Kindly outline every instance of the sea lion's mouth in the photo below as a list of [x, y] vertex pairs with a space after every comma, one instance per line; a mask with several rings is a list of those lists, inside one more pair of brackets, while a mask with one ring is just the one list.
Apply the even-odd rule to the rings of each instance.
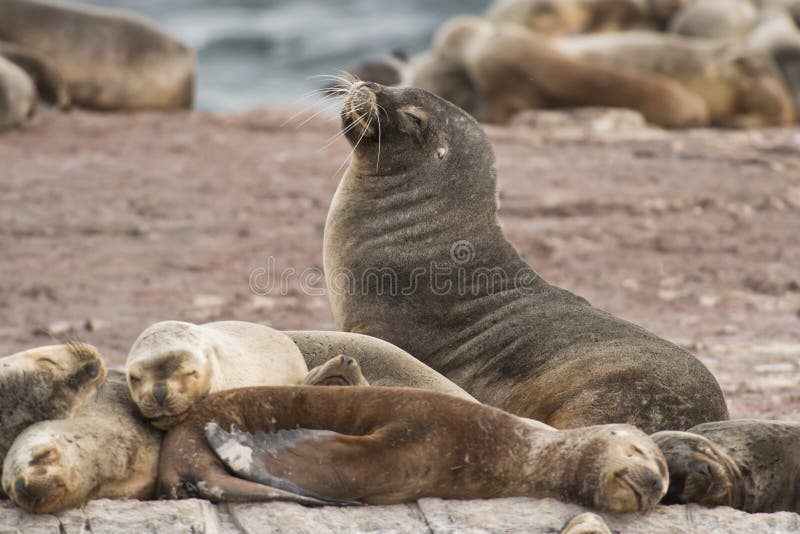
[[368, 82], [357, 82], [351, 86], [343, 106], [342, 115], [343, 131], [347, 133], [348, 138], [358, 143], [361, 139], [375, 137], [378, 111], [376, 91], [370, 88]]
[[627, 471], [621, 473], [617, 473], [616, 476], [619, 482], [628, 487], [635, 497], [637, 502], [637, 510], [639, 511], [644, 510], [643, 501], [643, 497], [637, 486], [633, 481]]

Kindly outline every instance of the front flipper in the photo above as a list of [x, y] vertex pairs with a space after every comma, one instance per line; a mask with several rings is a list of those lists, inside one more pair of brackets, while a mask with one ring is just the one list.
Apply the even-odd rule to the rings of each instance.
[[[318, 501], [323, 504], [351, 505], [362, 504], [349, 499], [341, 499], [337, 497], [322, 496], [293, 482], [285, 476], [277, 476], [271, 472], [276, 464], [283, 465], [283, 471], [290, 475], [293, 471], [305, 472], [319, 467], [316, 457], [307, 458], [293, 448], [299, 444], [311, 445], [341, 435], [331, 431], [302, 429], [292, 430], [281, 430], [275, 433], [259, 432], [255, 434], [240, 431], [234, 426], [229, 433], [214, 422], [206, 424], [205, 433], [210, 446], [228, 469], [241, 478], [290, 494]], [[316, 466], [301, 466], [296, 469], [292, 465], [303, 464], [310, 459]]]

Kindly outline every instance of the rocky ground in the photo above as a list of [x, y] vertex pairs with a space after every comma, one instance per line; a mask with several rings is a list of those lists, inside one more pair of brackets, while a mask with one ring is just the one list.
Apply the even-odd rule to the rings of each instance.
[[[350, 148], [344, 140], [331, 140], [338, 130], [335, 122], [318, 118], [297, 129], [300, 118], [283, 127], [287, 111], [265, 110], [239, 115], [192, 113], [120, 115], [43, 112], [24, 128], [0, 137], [0, 355], [59, 340], [78, 339], [96, 344], [113, 364], [122, 364], [133, 339], [150, 323], [166, 319], [201, 321], [236, 319], [260, 322], [282, 329], [335, 329], [321, 279], [321, 243], [326, 211]], [[569, 114], [546, 112], [522, 116], [510, 127], [488, 129], [497, 153], [502, 219], [508, 237], [543, 277], [586, 297], [595, 305], [633, 321], [694, 351], [720, 380], [733, 416], [800, 420], [800, 129], [730, 132], [715, 130], [668, 132], [645, 127], [636, 115], [625, 112], [585, 111]], [[277, 273], [273, 288], [265, 287], [264, 269]]]

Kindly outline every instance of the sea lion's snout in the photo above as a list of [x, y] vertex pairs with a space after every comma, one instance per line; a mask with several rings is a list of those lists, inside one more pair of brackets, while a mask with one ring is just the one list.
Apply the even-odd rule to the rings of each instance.
[[378, 110], [377, 97], [383, 90], [381, 85], [371, 82], [357, 82], [351, 86], [342, 109], [342, 121], [343, 129], [351, 140], [357, 142], [364, 138], [370, 138], [377, 133]]
[[153, 387], [152, 394], [154, 398], [159, 406], [163, 407], [165, 402], [168, 395], [167, 387], [163, 384], [158, 384]]

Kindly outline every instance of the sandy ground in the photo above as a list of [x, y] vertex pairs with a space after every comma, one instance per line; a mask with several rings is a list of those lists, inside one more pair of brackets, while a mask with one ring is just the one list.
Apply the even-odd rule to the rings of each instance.
[[[281, 329], [335, 329], [321, 282], [321, 241], [326, 212], [350, 147], [341, 139], [326, 147], [337, 123], [317, 119], [300, 128], [281, 125], [289, 112], [265, 109], [238, 116], [194, 113], [119, 115], [42, 112], [24, 129], [0, 135], [0, 351], [7, 354], [60, 339], [77, 338], [97, 345], [113, 363], [121, 364], [138, 333], [154, 321], [169, 319], [204, 321], [234, 319], [262, 322]], [[543, 277], [586, 297], [595, 305], [633, 321], [694, 351], [720, 380], [734, 417], [800, 418], [800, 129], [739, 132], [710, 131], [666, 132], [642, 128], [629, 116], [539, 114], [523, 118], [513, 127], [488, 129], [497, 150], [502, 220], [509, 238]], [[251, 276], [269, 268], [273, 257], [275, 271], [287, 273], [287, 287], [251, 288]]]

